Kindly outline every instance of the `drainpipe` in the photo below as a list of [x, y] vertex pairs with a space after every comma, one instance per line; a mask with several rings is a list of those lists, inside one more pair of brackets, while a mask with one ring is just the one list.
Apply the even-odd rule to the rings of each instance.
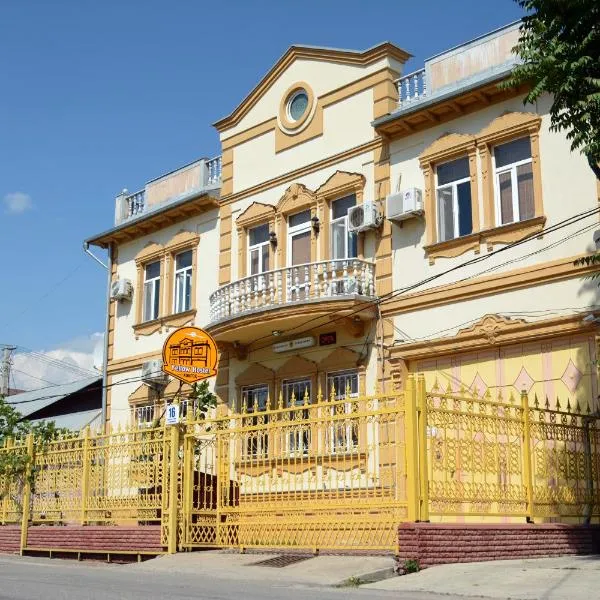
[[583, 417], [584, 443], [585, 464], [586, 492], [590, 502], [586, 504], [584, 515], [584, 523], [587, 527], [590, 525], [593, 514], [594, 502], [593, 498], [594, 494], [593, 467], [590, 433], [590, 422], [600, 419], [600, 411], [596, 410], [594, 413]]
[[102, 385], [102, 404], [101, 413], [102, 427], [106, 428], [107, 398], [107, 373], [108, 351], [109, 320], [110, 310], [110, 292], [111, 282], [112, 260], [112, 244], [108, 244], [108, 265], [103, 262], [92, 253], [89, 249], [89, 245], [86, 241], [83, 246], [84, 251], [107, 270], [106, 314], [104, 341], [103, 364], [102, 374], [103, 372]]

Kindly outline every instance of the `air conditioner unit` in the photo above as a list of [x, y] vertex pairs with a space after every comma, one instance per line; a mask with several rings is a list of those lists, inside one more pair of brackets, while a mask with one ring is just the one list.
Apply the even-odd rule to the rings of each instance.
[[408, 188], [397, 193], [387, 196], [386, 201], [386, 215], [389, 220], [398, 221], [403, 221], [415, 216], [419, 216], [423, 214], [423, 203], [421, 190], [416, 188]]
[[160, 385], [166, 385], [168, 382], [168, 375], [162, 371], [163, 364], [161, 359], [153, 360], [142, 362], [142, 381], [147, 384]]
[[111, 283], [111, 299], [121, 301], [131, 301], [133, 294], [133, 286], [130, 280], [126, 279], [119, 279]]
[[378, 227], [381, 222], [381, 216], [375, 202], [364, 202], [364, 203], [350, 208], [348, 211], [348, 228], [350, 232], [359, 232]]

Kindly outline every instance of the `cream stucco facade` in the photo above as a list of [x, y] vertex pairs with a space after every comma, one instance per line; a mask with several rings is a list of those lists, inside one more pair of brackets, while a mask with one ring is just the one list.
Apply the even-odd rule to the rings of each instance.
[[[127, 216], [116, 227], [88, 241], [111, 250], [111, 281], [130, 280], [134, 298], [110, 302], [107, 377], [107, 421], [114, 425], [129, 421], [137, 408], [156, 403], [164, 391], [141, 379], [143, 362], [160, 358], [164, 338], [177, 327], [190, 324], [207, 329], [220, 345], [219, 375], [210, 384], [219, 397], [221, 411], [236, 410], [265, 392], [271, 405], [302, 389], [312, 400], [343, 384], [359, 394], [403, 387], [407, 371], [426, 372], [427, 385], [517, 394], [526, 387], [533, 394], [597, 405], [596, 328], [593, 318], [583, 319], [599, 305], [596, 287], [583, 281], [587, 269], [572, 262], [593, 251], [592, 235], [597, 222], [598, 186], [582, 155], [571, 152], [565, 134], [550, 132], [550, 97], [524, 107], [523, 91], [498, 88], [512, 66], [506, 50], [515, 30], [512, 26], [464, 46], [469, 72], [460, 71], [460, 47], [428, 61], [422, 72], [403, 78], [403, 64], [410, 55], [389, 43], [362, 52], [292, 47], [232, 113], [217, 123], [223, 155], [162, 177], [160, 189], [170, 196], [144, 205], [144, 192], [120, 198]], [[440, 165], [462, 159], [467, 172], [460, 181], [470, 189], [466, 205], [454, 188], [453, 211], [461, 211], [459, 228], [450, 238], [440, 224]], [[513, 200], [524, 215], [501, 222], [507, 196], [498, 196], [500, 183], [498, 146], [527, 138], [529, 151], [514, 161]], [[412, 187], [423, 192], [423, 212], [399, 222], [386, 213], [386, 196]], [[349, 228], [348, 206], [374, 205], [380, 217], [375, 226], [354, 234]], [[176, 260], [183, 252], [190, 253], [189, 304], [177, 305]], [[144, 306], [150, 286], [146, 266], [160, 263], [160, 301], [148, 320]], [[309, 338], [299, 350], [277, 350], [276, 343]]]

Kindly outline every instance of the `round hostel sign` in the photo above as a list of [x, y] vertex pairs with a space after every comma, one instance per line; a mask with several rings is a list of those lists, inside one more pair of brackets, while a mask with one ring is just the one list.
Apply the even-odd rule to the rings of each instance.
[[163, 347], [163, 371], [184, 382], [191, 384], [213, 376], [217, 374], [217, 367], [218, 352], [216, 344], [212, 337], [202, 329], [194, 327], [183, 327], [173, 332], [166, 340]]

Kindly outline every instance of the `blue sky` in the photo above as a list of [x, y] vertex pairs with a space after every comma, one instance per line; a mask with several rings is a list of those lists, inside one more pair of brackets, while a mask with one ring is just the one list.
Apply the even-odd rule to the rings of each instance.
[[211, 123], [230, 112], [292, 43], [363, 49], [387, 39], [414, 54], [407, 72], [421, 66], [425, 58], [521, 17], [519, 6], [511, 0], [402, 1], [308, 0], [301, 2], [276, 1], [124, 0], [0, 0], [0, 72], [3, 80], [0, 98], [0, 247], [3, 251], [0, 305], [0, 341], [38, 350], [65, 347], [87, 348], [85, 340], [104, 328], [106, 276], [104, 270], [82, 252], [82, 240], [113, 225], [115, 194], [121, 189], [138, 190], [146, 181], [203, 155], [212, 156], [219, 152], [218, 139]]

